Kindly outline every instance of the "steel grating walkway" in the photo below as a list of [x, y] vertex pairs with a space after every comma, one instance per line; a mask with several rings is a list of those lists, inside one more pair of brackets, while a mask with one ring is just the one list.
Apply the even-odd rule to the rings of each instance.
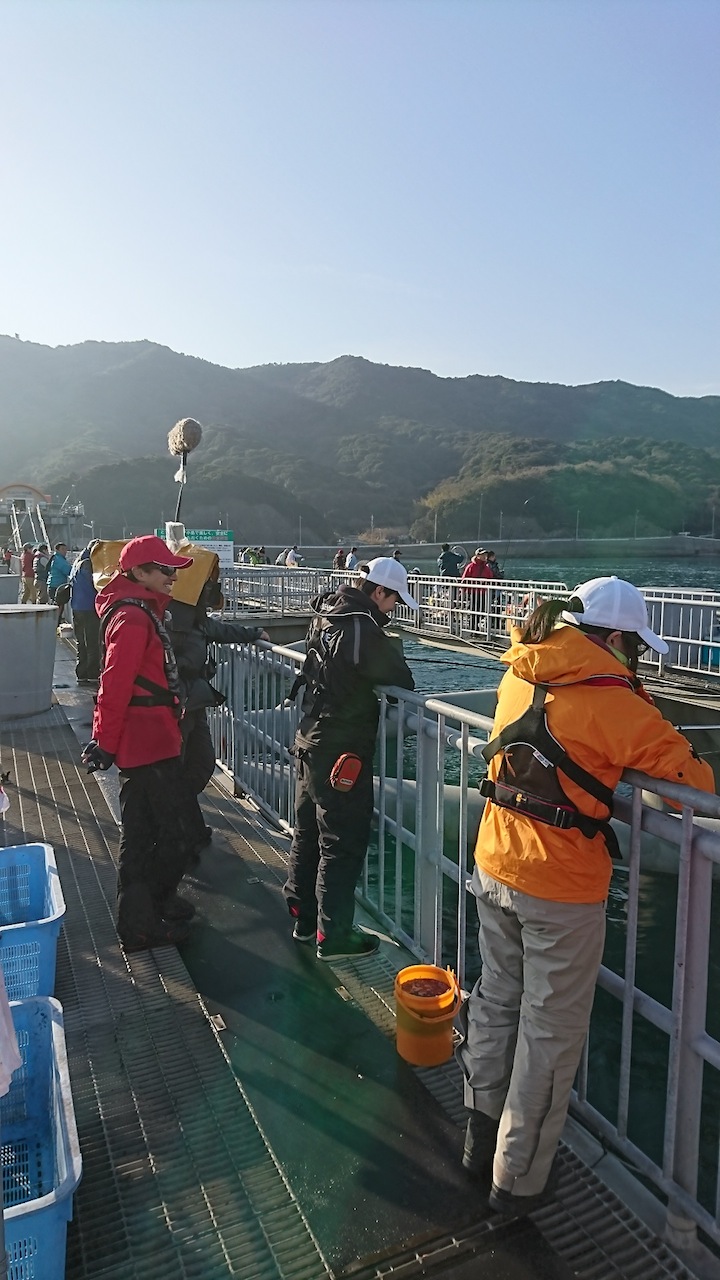
[[[204, 995], [200, 997], [180, 956], [171, 948], [125, 958], [118, 947], [113, 922], [117, 828], [95, 782], [78, 769], [78, 743], [60, 707], [41, 717], [0, 726], [1, 768], [12, 770], [11, 809], [0, 839], [5, 844], [44, 838], [54, 845], [68, 909], [58, 953], [57, 994], [63, 1005], [73, 1091], [84, 1165], [68, 1239], [68, 1280], [136, 1280], [238, 1276], [248, 1280], [319, 1280], [332, 1275], [366, 1280], [424, 1277], [614, 1280], [691, 1280], [689, 1272], [575, 1154], [564, 1148], [559, 1199], [527, 1224], [500, 1224], [481, 1210], [451, 1231], [426, 1231], [421, 1243], [392, 1233], [392, 1211], [387, 1225], [389, 1249], [356, 1253], [353, 1265], [330, 1265], [326, 1237], [315, 1228], [317, 1205], [292, 1160], [285, 1133], [271, 1130], [241, 1041], [212, 1026], [207, 1013], [221, 1008], [191, 953], [184, 957]], [[214, 785], [208, 792], [208, 820], [223, 831], [224, 867], [237, 866], [245, 901], [232, 906], [256, 911], [264, 893], [277, 898], [285, 870], [282, 841], [253, 810]], [[395, 969], [387, 956], [360, 965], [309, 966], [307, 982], [323, 979], [386, 1044], [395, 1031], [391, 996]], [[452, 1066], [412, 1073], [413, 1077], [457, 1126], [465, 1119], [457, 1073]], [[353, 1201], [359, 1187], [334, 1173], [320, 1193]], [[72, 717], [89, 719], [89, 697], [61, 693]], [[223, 941], [222, 920], [216, 919], [214, 937]], [[323, 1152], [309, 1149], [306, 1157], [317, 1164]]]
[[94, 782], [77, 769], [78, 744], [61, 711], [1, 727], [2, 770], [12, 770], [11, 809], [1, 832], [4, 845], [43, 839], [54, 845], [68, 912], [59, 943], [56, 994], [63, 1006], [72, 1088], [83, 1159], [83, 1178], [75, 1198], [75, 1219], [68, 1231], [67, 1280], [180, 1280], [209, 1280], [230, 1275], [266, 1280], [319, 1280], [329, 1273], [296, 1201], [263, 1138], [182, 961], [173, 947], [125, 958], [118, 947], [113, 922], [117, 829]]

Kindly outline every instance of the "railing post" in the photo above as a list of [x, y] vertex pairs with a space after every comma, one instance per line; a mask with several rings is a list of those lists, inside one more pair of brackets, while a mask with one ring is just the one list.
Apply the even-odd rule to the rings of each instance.
[[435, 964], [441, 964], [442, 932], [442, 834], [439, 821], [439, 807], [440, 789], [444, 784], [443, 773], [439, 762], [443, 759], [442, 743], [422, 731], [428, 713], [423, 710], [419, 715], [417, 739], [416, 826], [416, 940]]
[[[674, 1030], [670, 1045], [665, 1151], [673, 1180], [695, 1200], [697, 1193], [704, 1061], [694, 1045], [705, 1031], [706, 1021], [712, 890], [712, 862], [692, 849], [693, 811], [685, 807], [683, 811], [683, 830], [678, 885], [678, 916], [676, 930], [675, 987], [673, 994]], [[670, 1198], [666, 1213], [666, 1237], [673, 1248], [692, 1251], [697, 1239], [696, 1223]]]

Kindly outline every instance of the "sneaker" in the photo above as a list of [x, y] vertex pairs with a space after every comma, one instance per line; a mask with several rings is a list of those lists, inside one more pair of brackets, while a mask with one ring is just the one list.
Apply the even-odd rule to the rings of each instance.
[[330, 961], [338, 959], [349, 958], [361, 959], [373, 955], [378, 951], [380, 944], [380, 939], [376, 936], [354, 928], [349, 934], [332, 939], [318, 934], [317, 959], [325, 961]]
[[554, 1157], [547, 1183], [542, 1192], [527, 1196], [519, 1196], [499, 1188], [493, 1182], [488, 1198], [488, 1204], [491, 1209], [500, 1214], [522, 1218], [544, 1207], [554, 1199], [559, 1181], [558, 1157]]
[[471, 1178], [492, 1181], [492, 1168], [497, 1139], [499, 1121], [480, 1111], [471, 1111], [468, 1119], [462, 1159], [463, 1168]]
[[292, 936], [295, 941], [306, 944], [316, 942], [316, 925], [311, 926], [297, 919], [294, 926]]
[[186, 923], [180, 922], [161, 921], [145, 934], [138, 933], [119, 938], [123, 948], [126, 952], [135, 952], [149, 950], [156, 947], [181, 945], [189, 939], [189, 929]]
[[165, 921], [188, 921], [196, 915], [196, 908], [190, 901], [174, 891], [166, 897], [160, 907], [160, 913]]

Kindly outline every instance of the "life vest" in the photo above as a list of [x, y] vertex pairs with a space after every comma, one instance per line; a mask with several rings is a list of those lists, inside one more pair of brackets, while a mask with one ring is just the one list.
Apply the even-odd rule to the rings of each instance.
[[183, 713], [183, 703], [181, 695], [181, 686], [174, 654], [167, 631], [150, 606], [144, 601], [134, 597], [116, 599], [103, 615], [100, 624], [100, 667], [102, 672], [105, 662], [106, 651], [105, 636], [110, 620], [121, 607], [130, 606], [140, 608], [151, 621], [164, 650], [164, 667], [167, 684], [163, 686], [138, 673], [135, 677], [134, 684], [148, 691], [147, 695], [133, 695], [129, 701], [129, 706], [166, 706], [171, 708], [176, 717], [180, 719]]
[[[482, 754], [488, 763], [498, 754], [502, 753], [497, 780], [483, 779], [480, 785], [481, 794], [498, 806], [536, 821], [562, 829], [576, 828], [590, 840], [601, 833], [612, 858], [620, 858], [620, 852], [616, 835], [609, 821], [613, 811], [613, 793], [611, 789], [575, 762], [548, 729], [545, 707], [549, 686], [538, 683], [535, 687], [531, 705], [518, 719], [501, 730], [483, 749]], [[569, 800], [560, 783], [558, 770], [609, 810], [606, 819], [594, 818], [584, 814]], [[608, 676], [581, 682], [587, 683], [633, 687], [632, 682], [620, 676]]]

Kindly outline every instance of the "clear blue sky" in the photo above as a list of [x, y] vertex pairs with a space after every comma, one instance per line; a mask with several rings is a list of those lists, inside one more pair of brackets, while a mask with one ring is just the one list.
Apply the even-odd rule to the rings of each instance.
[[720, 74], [719, 0], [46, 0], [0, 0], [2, 155], [0, 332], [51, 345], [146, 338], [228, 366], [328, 360], [347, 352], [390, 364], [422, 366], [442, 375], [499, 374], [522, 380], [576, 383], [618, 378], [687, 395], [720, 394]]

